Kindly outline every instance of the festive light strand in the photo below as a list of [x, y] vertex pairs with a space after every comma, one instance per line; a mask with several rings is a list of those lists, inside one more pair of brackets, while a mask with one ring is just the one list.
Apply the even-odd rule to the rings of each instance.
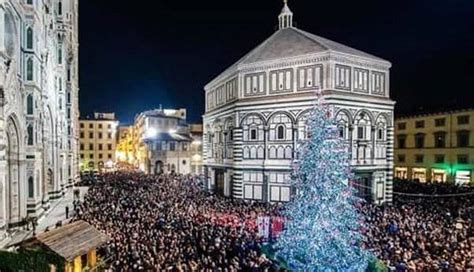
[[281, 234], [276, 243], [277, 255], [285, 260], [290, 269], [297, 271], [365, 271], [370, 254], [360, 246], [364, 238], [359, 232], [362, 221], [354, 205], [358, 200], [354, 195], [354, 189], [348, 185], [348, 181], [353, 180], [349, 158], [348, 145], [339, 137], [337, 127], [329, 106], [319, 102], [310, 115], [308, 121], [308, 129], [311, 137], [306, 141], [301, 143], [297, 152], [299, 160], [295, 161], [291, 181], [294, 191], [291, 202], [286, 205], [283, 213], [287, 218], [285, 229]]

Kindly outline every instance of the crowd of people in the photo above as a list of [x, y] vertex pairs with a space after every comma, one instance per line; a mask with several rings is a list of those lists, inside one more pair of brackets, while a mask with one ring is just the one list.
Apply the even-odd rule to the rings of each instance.
[[[278, 216], [283, 208], [279, 205], [251, 202], [214, 196], [202, 190], [197, 178], [172, 175], [157, 176], [123, 172], [105, 174], [101, 180], [92, 184], [84, 201], [75, 203], [75, 218], [88, 221], [113, 239], [105, 248], [104, 257], [108, 260], [112, 271], [277, 271], [282, 269], [259, 250], [262, 240], [257, 234], [256, 220], [258, 216]], [[472, 187], [463, 188], [440, 184], [421, 184], [414, 182], [403, 181], [395, 183], [395, 191], [402, 195], [395, 195], [393, 205], [378, 206], [366, 203], [359, 208], [365, 219], [363, 230], [365, 237], [365, 247], [394, 271], [467, 271], [474, 269], [472, 216], [474, 200]], [[459, 197], [441, 197], [447, 194], [463, 194]], [[430, 193], [433, 197], [417, 195]]]
[[474, 271], [474, 231], [472, 222], [474, 205], [474, 189], [470, 187], [460, 187], [449, 184], [430, 184], [403, 180], [395, 182], [394, 187], [395, 194], [393, 205], [388, 206], [364, 205], [362, 211], [365, 216], [366, 222], [365, 234], [367, 248], [371, 249], [378, 258], [382, 260], [390, 267], [399, 271]]
[[91, 186], [83, 202], [75, 204], [75, 216], [90, 223], [113, 239], [105, 249], [104, 258], [109, 260], [111, 270], [116, 271], [274, 271], [279, 269], [259, 251], [260, 238], [256, 234], [254, 223], [258, 215], [271, 215], [277, 213], [278, 206], [256, 203], [246, 203], [242, 201], [217, 197], [202, 191], [197, 179], [172, 175], [150, 176], [137, 173], [115, 173], [104, 175], [101, 181]]

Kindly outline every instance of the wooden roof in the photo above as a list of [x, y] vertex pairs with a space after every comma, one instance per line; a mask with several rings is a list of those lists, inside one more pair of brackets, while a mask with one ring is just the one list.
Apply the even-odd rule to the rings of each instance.
[[101, 233], [95, 228], [86, 222], [84, 221], [78, 221], [71, 223], [40, 234], [31, 239], [34, 239], [33, 243], [35, 244], [39, 243], [68, 261], [72, 261], [75, 257], [85, 255], [92, 249], [98, 248], [110, 240], [109, 237]]

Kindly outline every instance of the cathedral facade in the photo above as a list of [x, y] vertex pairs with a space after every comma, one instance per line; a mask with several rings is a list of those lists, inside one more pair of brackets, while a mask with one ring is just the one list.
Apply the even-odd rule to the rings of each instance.
[[67, 188], [75, 182], [78, 175], [78, 136], [77, 132], [79, 111], [78, 106], [78, 0], [0, 0], [0, 238], [8, 230], [21, 225], [25, 217], [39, 217], [50, 207], [50, 201], [61, 197]]
[[392, 198], [393, 162], [393, 112], [395, 102], [390, 99], [389, 78], [390, 62], [366, 53], [304, 31], [293, 26], [293, 15], [286, 2], [279, 18], [279, 30], [269, 38], [205, 86], [206, 104], [203, 140], [205, 187], [221, 195], [252, 200], [277, 202], [290, 200], [291, 192], [289, 177], [298, 142], [306, 138], [306, 122], [308, 114], [315, 102], [316, 94], [320, 93], [331, 107], [336, 118], [340, 136], [344, 138], [350, 147], [351, 161], [356, 176], [355, 185], [360, 196], [376, 203], [390, 202]]

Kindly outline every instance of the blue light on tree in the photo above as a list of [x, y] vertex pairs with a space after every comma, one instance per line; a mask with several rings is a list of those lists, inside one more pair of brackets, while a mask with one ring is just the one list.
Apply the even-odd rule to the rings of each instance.
[[307, 126], [308, 140], [301, 143], [298, 153], [299, 160], [295, 162], [292, 177], [292, 184], [295, 192], [291, 201], [286, 205], [284, 213], [287, 219], [284, 230], [276, 242], [277, 255], [285, 260], [290, 269], [297, 271], [365, 271], [367, 266], [370, 254], [361, 247], [363, 236], [359, 233], [361, 225], [361, 219], [354, 205], [357, 200], [347, 182], [352, 179], [352, 174], [349, 159], [348, 144], [339, 136], [336, 124], [330, 109], [325, 103], [319, 102], [309, 116]]

